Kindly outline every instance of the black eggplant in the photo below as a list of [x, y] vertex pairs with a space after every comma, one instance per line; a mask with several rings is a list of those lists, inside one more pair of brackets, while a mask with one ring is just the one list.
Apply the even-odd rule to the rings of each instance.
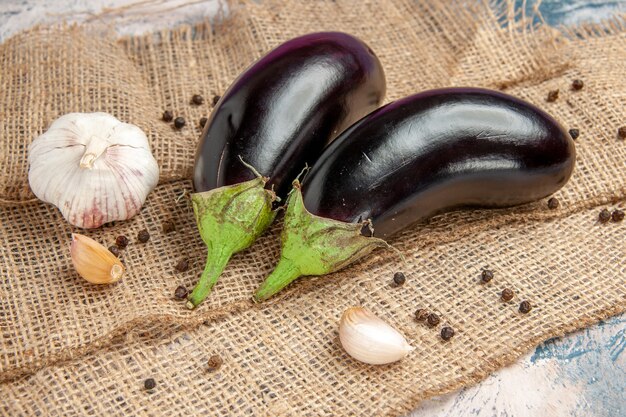
[[190, 295], [187, 306], [193, 309], [207, 296], [232, 255], [250, 246], [271, 223], [276, 215], [271, 204], [288, 192], [292, 181], [307, 164], [313, 164], [326, 145], [348, 126], [379, 106], [385, 94], [385, 78], [380, 62], [368, 46], [353, 36], [338, 32], [326, 32], [306, 35], [284, 43], [256, 62], [235, 80], [216, 105], [202, 133], [196, 155], [193, 180], [195, 191], [192, 200], [199, 231], [208, 248], [207, 262], [199, 282]]
[[[552, 117], [534, 105], [500, 92], [474, 88], [450, 88], [424, 92], [389, 104], [373, 112], [350, 127], [326, 148], [301, 185], [296, 182], [286, 210], [281, 261], [256, 294], [258, 301], [270, 297], [300, 275], [319, 275], [336, 271], [386, 243], [382, 240], [433, 214], [461, 206], [506, 207], [530, 202], [554, 193], [568, 181], [574, 168], [575, 150], [573, 141], [565, 129]], [[363, 226], [372, 227], [374, 237], [362, 236]]]

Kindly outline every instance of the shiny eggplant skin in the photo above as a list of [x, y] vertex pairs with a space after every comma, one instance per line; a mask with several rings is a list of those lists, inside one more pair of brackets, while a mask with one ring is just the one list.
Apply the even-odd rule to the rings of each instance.
[[552, 117], [533, 105], [500, 92], [474, 88], [448, 88], [423, 92], [384, 106], [355, 123], [330, 144], [314, 165], [302, 185], [305, 206], [312, 214], [349, 223], [371, 219], [377, 237], [386, 238], [414, 223], [442, 211], [461, 206], [502, 207], [527, 203], [554, 193], [567, 182], [574, 168], [575, 150], [573, 141], [565, 129]]
[[266, 187], [273, 187], [279, 196], [284, 196], [289, 189], [292, 181], [306, 164], [313, 164], [325, 146], [344, 129], [379, 106], [385, 94], [385, 77], [380, 62], [368, 46], [353, 36], [338, 32], [321, 32], [295, 38], [279, 46], [252, 65], [227, 90], [215, 108], [201, 136], [196, 155], [193, 181], [196, 192], [207, 191], [218, 187], [240, 183], [255, 178], [254, 173], [241, 163], [240, 158], [270, 180]]

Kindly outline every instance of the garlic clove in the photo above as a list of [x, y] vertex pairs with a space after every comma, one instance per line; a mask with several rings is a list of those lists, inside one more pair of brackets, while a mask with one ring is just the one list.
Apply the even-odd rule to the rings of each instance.
[[375, 365], [392, 363], [405, 357], [414, 348], [410, 346], [403, 335], [390, 325], [369, 311], [361, 307], [351, 307], [344, 312], [341, 318], [339, 326], [339, 337], [342, 345], [349, 355], [362, 362]]
[[141, 129], [131, 124], [125, 123], [106, 113], [71, 113], [60, 117], [52, 123], [48, 130], [33, 141], [29, 149], [29, 183], [33, 192], [40, 200], [56, 205], [70, 224], [83, 228], [95, 228], [112, 221], [128, 219], [139, 212], [149, 193], [157, 184], [159, 176], [158, 165], [151, 152], [147, 137]]
[[75, 268], [79, 275], [89, 282], [96, 284], [107, 284], [116, 282], [121, 279], [125, 272], [125, 268], [119, 259], [115, 256], [106, 248], [94, 240], [86, 236], [78, 234], [72, 234], [72, 240], [70, 250], [72, 261]]

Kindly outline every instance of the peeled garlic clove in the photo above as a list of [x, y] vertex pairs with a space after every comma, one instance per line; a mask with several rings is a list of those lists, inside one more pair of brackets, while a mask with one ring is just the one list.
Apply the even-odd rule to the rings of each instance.
[[64, 217], [70, 224], [83, 228], [95, 228], [112, 221], [128, 219], [139, 212], [148, 194], [158, 183], [159, 169], [156, 161], [152, 155], [146, 135], [137, 126], [119, 121], [114, 116], [104, 113], [69, 113], [55, 120], [46, 132], [35, 139], [29, 147], [29, 184], [34, 194], [43, 201], [53, 204], [60, 209]]
[[351, 307], [344, 312], [340, 320], [339, 333], [341, 344], [349, 355], [362, 362], [375, 365], [392, 363], [405, 357], [414, 348], [410, 346], [403, 335], [394, 328], [364, 308], [358, 307]]
[[72, 261], [77, 272], [87, 281], [96, 284], [106, 284], [113, 283], [121, 279], [125, 271], [124, 267], [120, 260], [115, 256], [106, 248], [94, 240], [86, 236], [78, 234], [72, 234], [72, 240], [70, 248]]

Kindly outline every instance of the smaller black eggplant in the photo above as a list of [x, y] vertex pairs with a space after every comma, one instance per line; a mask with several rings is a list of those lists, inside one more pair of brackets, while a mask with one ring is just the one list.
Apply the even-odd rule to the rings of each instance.
[[[573, 140], [562, 126], [542, 110], [522, 100], [494, 91], [472, 88], [451, 88], [424, 92], [395, 102], [376, 110], [354, 124], [327, 147], [301, 185], [295, 181], [285, 214], [281, 258], [277, 266], [255, 295], [256, 300], [267, 299], [301, 275], [321, 275], [336, 271], [364, 256], [376, 248], [388, 245], [380, 238], [386, 238], [433, 214], [461, 206], [504, 207], [527, 203], [554, 193], [568, 181], [574, 168], [575, 152]], [[372, 238], [362, 235], [364, 225], [372, 228]]]

